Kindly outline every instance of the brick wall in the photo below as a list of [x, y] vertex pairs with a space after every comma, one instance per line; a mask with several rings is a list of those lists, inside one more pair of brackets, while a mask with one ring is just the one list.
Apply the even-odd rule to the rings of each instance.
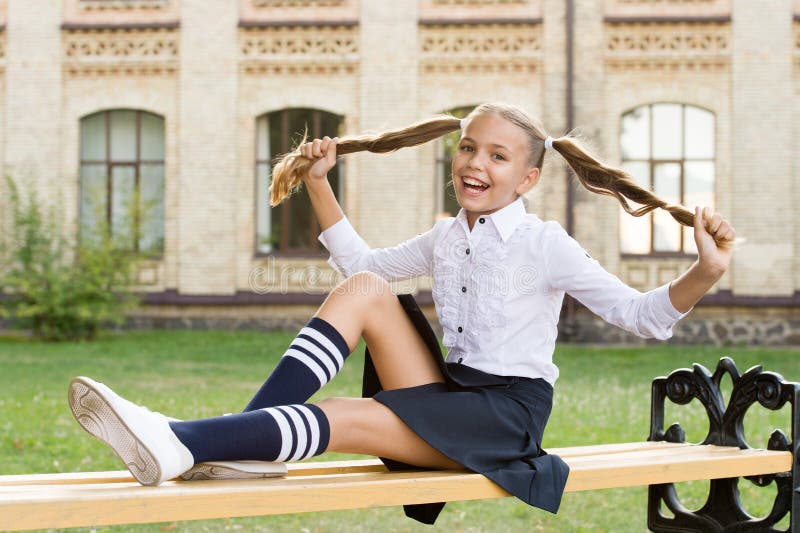
[[[88, 113], [117, 108], [143, 109], [164, 116], [166, 131], [165, 247], [163, 258], [144, 265], [142, 288], [153, 292], [176, 290], [183, 294], [227, 295], [251, 289], [253, 269], [293, 270], [284, 287], [291, 291], [321, 291], [324, 285], [304, 286], [302, 269], [331, 273], [323, 261], [254, 257], [255, 208], [254, 165], [256, 117], [286, 107], [314, 107], [344, 116], [344, 133], [400, 127], [435, 113], [491, 100], [516, 102], [538, 116], [554, 137], [566, 132], [566, 13], [564, 0], [523, 0], [511, 3], [411, 0], [388, 2], [341, 0], [211, 2], [196, 0], [121, 3], [109, 0], [107, 8], [86, 10], [79, 0], [12, 0], [0, 4], [0, 19], [7, 23], [0, 35], [3, 171], [41, 187], [48, 201], [64, 203], [65, 223], [74, 229], [78, 206], [79, 120]], [[800, 23], [793, 22], [793, 11], [800, 11], [796, 0], [575, 0], [574, 121], [600, 157], [613, 164], [619, 162], [620, 115], [636, 106], [659, 102], [682, 102], [714, 112], [716, 129], [716, 204], [746, 239], [718, 288], [743, 296], [790, 296], [800, 289], [800, 234], [795, 207], [800, 201], [794, 145], [800, 114], [798, 91]], [[390, 245], [430, 228], [438, 211], [435, 190], [439, 183], [434, 162], [440, 145], [432, 144], [387, 155], [361, 154], [347, 157], [344, 210], [368, 242], [376, 246]], [[576, 188], [575, 236], [607, 268], [640, 289], [654, 287], [685, 269], [691, 259], [622, 259], [619, 252], [619, 209], [613, 200]], [[530, 208], [544, 219], [566, 222], [566, 169], [559, 156], [548, 153], [541, 183], [530, 193]], [[286, 312], [268, 307], [258, 311], [267, 315]]]

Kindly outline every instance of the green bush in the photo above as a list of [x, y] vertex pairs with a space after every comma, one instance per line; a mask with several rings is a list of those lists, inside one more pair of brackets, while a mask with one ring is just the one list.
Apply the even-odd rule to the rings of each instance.
[[126, 313], [138, 305], [139, 299], [131, 290], [136, 280], [138, 258], [135, 254], [118, 248], [114, 242], [130, 242], [123, 239], [112, 239], [106, 223], [81, 228], [81, 238], [72, 237], [59, 227], [58, 221], [63, 219], [55, 209], [45, 210], [39, 201], [35, 190], [31, 189], [24, 198], [14, 180], [7, 176], [8, 202], [10, 209], [10, 229], [0, 247], [0, 289], [5, 316], [16, 326], [29, 328], [37, 338], [49, 340], [93, 339], [102, 327], [123, 324]]

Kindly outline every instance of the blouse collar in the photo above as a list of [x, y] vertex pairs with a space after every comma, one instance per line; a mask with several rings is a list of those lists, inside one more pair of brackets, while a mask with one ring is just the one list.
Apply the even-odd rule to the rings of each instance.
[[[524, 220], [526, 213], [522, 198], [520, 197], [510, 204], [499, 210], [489, 215], [485, 215], [482, 217], [491, 222], [497, 230], [503, 242], [506, 242], [523, 220]], [[458, 219], [466, 231], [469, 232], [465, 209], [461, 208], [456, 218]]]

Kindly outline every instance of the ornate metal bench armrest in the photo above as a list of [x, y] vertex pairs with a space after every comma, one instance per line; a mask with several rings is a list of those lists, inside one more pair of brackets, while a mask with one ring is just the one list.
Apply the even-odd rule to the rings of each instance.
[[[664, 412], [666, 399], [678, 404], [686, 404], [696, 398], [705, 408], [709, 421], [709, 431], [702, 444], [737, 446], [742, 449], [750, 448], [745, 438], [743, 426], [744, 417], [751, 405], [757, 403], [770, 410], [779, 410], [787, 403], [791, 405], [792, 437], [791, 442], [784, 432], [777, 430], [772, 433], [768, 445], [769, 450], [793, 451], [795, 458], [791, 472], [757, 476], [746, 479], [758, 486], [765, 487], [775, 481], [777, 492], [771, 512], [763, 518], [754, 518], [743, 509], [739, 499], [738, 478], [711, 480], [708, 498], [704, 506], [696, 511], [687, 510], [680, 502], [673, 484], [650, 485], [648, 497], [648, 527], [654, 532], [699, 531], [742, 531], [779, 532], [774, 526], [790, 512], [791, 518], [791, 531], [800, 531], [800, 498], [797, 491], [800, 472], [793, 443], [797, 443], [800, 426], [797, 409], [800, 384], [786, 381], [777, 373], [763, 371], [761, 366], [754, 367], [741, 375], [732, 359], [725, 357], [720, 359], [714, 374], [700, 364], [694, 364], [692, 369], [677, 369], [668, 376], [656, 378], [652, 385], [650, 441], [685, 442], [685, 433], [679, 424], [673, 424], [664, 431]], [[719, 383], [726, 373], [732, 378], [733, 387], [727, 407]], [[662, 512], [662, 503], [675, 516], [669, 517]]]

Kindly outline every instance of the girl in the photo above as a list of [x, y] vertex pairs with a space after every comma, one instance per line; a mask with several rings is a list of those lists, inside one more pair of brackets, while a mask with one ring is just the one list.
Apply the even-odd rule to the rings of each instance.
[[[668, 205], [636, 184], [627, 174], [596, 161], [570, 136], [553, 139], [524, 111], [508, 104], [483, 104], [462, 120], [441, 116], [403, 130], [341, 140], [326, 137], [303, 144], [276, 166], [271, 201], [277, 204], [302, 181], [306, 185], [333, 267], [346, 276], [299, 334], [243, 413], [203, 420], [178, 421], [126, 401], [104, 385], [87, 378], [75, 378], [70, 385], [69, 403], [78, 422], [90, 433], [109, 444], [141, 483], [152, 486], [179, 475], [191, 477], [208, 462], [245, 460], [296, 461], [328, 451], [368, 454], [427, 468], [466, 468], [483, 474], [528, 503], [556, 513], [568, 473], [567, 464], [540, 449], [558, 370], [552, 359], [562, 298], [567, 292], [609, 322], [644, 337], [669, 338], [675, 325], [725, 272], [729, 264], [735, 231], [721, 216], [697, 207], [693, 215], [680, 206]], [[555, 222], [544, 222], [524, 210], [521, 197], [539, 182], [544, 153], [550, 149], [561, 154], [589, 190], [615, 196], [627, 211], [638, 216], [660, 207], [693, 228], [699, 258], [678, 280], [641, 294], [604, 270]], [[441, 219], [429, 231], [392, 248], [371, 250], [348, 223], [325, 177], [339, 154], [363, 150], [383, 152], [424, 142], [460, 128], [462, 133], [452, 165], [453, 186], [461, 209], [456, 217]], [[371, 398], [330, 398], [314, 404], [303, 403], [338, 372], [361, 337], [365, 339], [383, 390]], [[433, 295], [448, 352], [444, 362], [414, 307], [391, 293], [388, 281], [432, 275]], [[226, 465], [244, 476], [252, 464], [233, 462]], [[643, 205], [631, 209], [628, 199]]]

